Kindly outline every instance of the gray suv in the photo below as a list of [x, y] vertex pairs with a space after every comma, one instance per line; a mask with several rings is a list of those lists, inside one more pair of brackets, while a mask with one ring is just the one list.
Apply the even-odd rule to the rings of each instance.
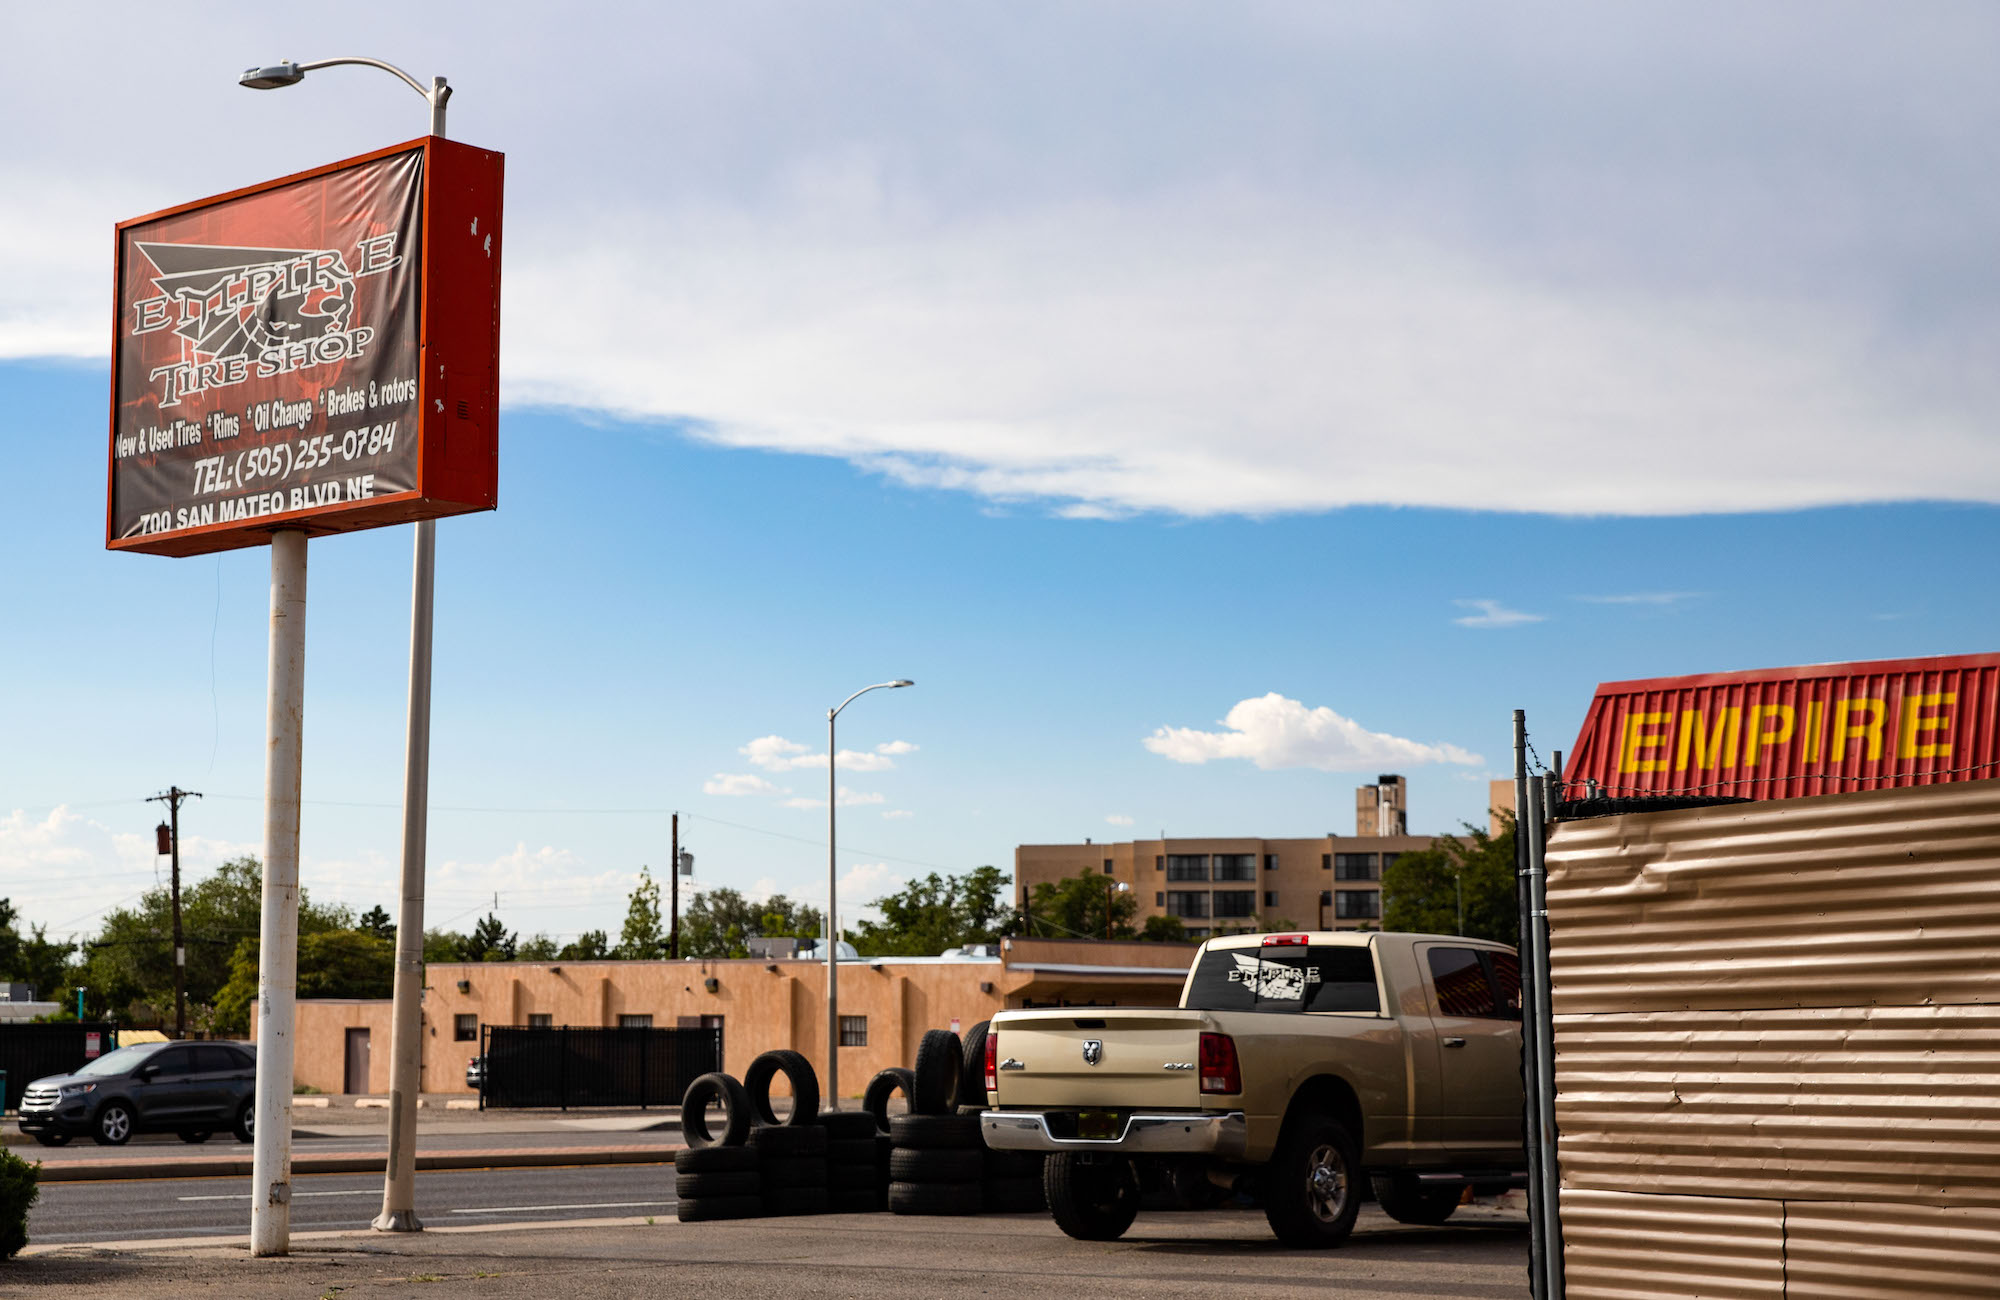
[[101, 1144], [121, 1145], [140, 1132], [176, 1132], [184, 1142], [203, 1143], [215, 1132], [230, 1128], [241, 1143], [252, 1141], [256, 1060], [249, 1045], [223, 1042], [167, 1042], [130, 1045], [109, 1052], [72, 1073], [39, 1079], [28, 1085], [18, 1112], [20, 1130], [45, 1146], [59, 1146], [85, 1133]]

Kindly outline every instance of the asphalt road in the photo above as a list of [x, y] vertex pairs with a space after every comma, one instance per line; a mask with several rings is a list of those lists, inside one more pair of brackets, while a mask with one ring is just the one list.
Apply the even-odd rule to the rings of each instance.
[[[436, 1172], [417, 1174], [417, 1213], [428, 1224], [462, 1224], [675, 1215], [671, 1161], [665, 1164]], [[47, 1244], [220, 1235], [248, 1231], [250, 1194], [248, 1177], [184, 1179], [145, 1179], [45, 1184], [30, 1217], [30, 1241]], [[296, 1178], [291, 1224], [297, 1231], [366, 1228], [380, 1208], [382, 1181], [380, 1175], [323, 1175]]]
[[[573, 1127], [544, 1127], [534, 1130], [502, 1125], [461, 1125], [435, 1130], [419, 1130], [417, 1145], [419, 1152], [532, 1148], [563, 1148], [606, 1144], [661, 1147], [665, 1159], [682, 1143], [678, 1127], [646, 1130], [587, 1126], [581, 1122]], [[57, 1149], [12, 1143], [10, 1148], [25, 1159], [59, 1163], [73, 1160], [128, 1159], [174, 1159], [191, 1155], [247, 1155], [251, 1147], [237, 1143], [232, 1134], [220, 1133], [200, 1145], [188, 1145], [172, 1134], [142, 1134], [120, 1147], [100, 1146], [85, 1136]], [[386, 1132], [319, 1131], [302, 1124], [294, 1137], [294, 1152], [340, 1154], [387, 1152]]]

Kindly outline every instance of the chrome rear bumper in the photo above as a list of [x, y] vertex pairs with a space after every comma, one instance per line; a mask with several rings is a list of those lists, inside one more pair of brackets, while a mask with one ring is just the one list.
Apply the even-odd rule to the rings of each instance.
[[985, 1144], [992, 1149], [1038, 1151], [1105, 1151], [1127, 1154], [1201, 1154], [1240, 1160], [1247, 1145], [1247, 1125], [1243, 1112], [1133, 1114], [1127, 1118], [1120, 1137], [1105, 1139], [1062, 1138], [1051, 1134], [1045, 1115], [1037, 1112], [986, 1111], [980, 1116]]

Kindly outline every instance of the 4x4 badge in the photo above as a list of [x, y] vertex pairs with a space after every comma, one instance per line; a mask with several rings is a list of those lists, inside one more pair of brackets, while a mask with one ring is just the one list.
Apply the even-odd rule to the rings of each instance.
[[1098, 1039], [1084, 1039], [1082, 1046], [1082, 1055], [1086, 1065], [1095, 1066], [1100, 1062], [1103, 1052], [1103, 1041]]

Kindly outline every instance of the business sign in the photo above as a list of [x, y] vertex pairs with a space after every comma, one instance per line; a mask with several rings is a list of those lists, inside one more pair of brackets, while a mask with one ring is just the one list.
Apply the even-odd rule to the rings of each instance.
[[2000, 777], [2000, 654], [1836, 664], [1600, 684], [1565, 771], [1573, 798], [1591, 778], [1613, 796], [1686, 794], [1782, 798], [1873, 788]]
[[426, 138], [118, 225], [107, 542], [110, 548], [182, 556], [264, 543], [280, 527], [315, 533], [352, 530], [494, 507], [497, 487], [497, 382], [502, 155], [441, 139]]

